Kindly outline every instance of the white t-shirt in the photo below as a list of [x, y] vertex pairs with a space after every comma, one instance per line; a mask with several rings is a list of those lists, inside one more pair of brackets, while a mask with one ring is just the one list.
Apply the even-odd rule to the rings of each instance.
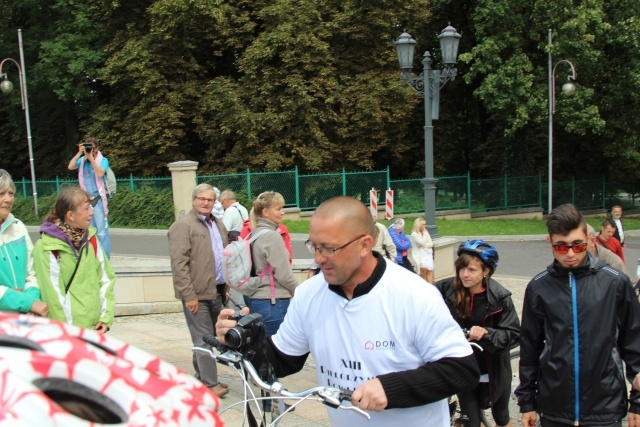
[[235, 202], [226, 209], [223, 214], [222, 219], [226, 229], [229, 231], [242, 231], [244, 223], [244, 220], [249, 219], [249, 215], [246, 208], [243, 207], [239, 202]]
[[614, 219], [614, 223], [615, 223], [620, 237], [620, 241], [623, 242], [624, 240], [624, 230], [620, 219]]
[[[298, 287], [284, 320], [273, 340], [278, 349], [287, 355], [298, 356], [310, 351], [314, 358], [319, 385], [354, 390], [364, 382], [382, 374], [415, 369], [429, 362], [448, 357], [462, 357], [472, 354], [471, 349], [459, 326], [452, 318], [439, 292], [432, 286], [426, 286], [419, 276], [389, 261], [383, 276], [369, 293], [349, 301], [329, 289], [323, 275], [314, 276]], [[364, 427], [429, 425], [435, 427], [450, 425], [447, 401], [441, 401], [418, 407], [370, 412], [371, 422], [354, 412], [327, 408], [332, 427]]]

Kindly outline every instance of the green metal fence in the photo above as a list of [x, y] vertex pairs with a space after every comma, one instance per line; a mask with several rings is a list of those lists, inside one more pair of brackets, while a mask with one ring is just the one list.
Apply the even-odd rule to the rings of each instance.
[[[197, 183], [209, 183], [222, 190], [229, 188], [242, 195], [242, 199], [251, 200], [264, 191], [277, 191], [283, 194], [287, 207], [297, 206], [302, 210], [312, 210], [325, 200], [338, 195], [349, 195], [369, 204], [369, 191], [373, 188], [379, 191], [379, 205], [384, 203], [384, 189], [394, 189], [395, 213], [409, 213], [424, 211], [424, 192], [422, 179], [391, 180], [389, 168], [378, 171], [356, 172], [345, 171], [323, 174], [300, 174], [297, 168], [289, 171], [271, 172], [252, 172], [248, 169], [245, 173], [217, 175], [197, 176]], [[547, 211], [548, 188], [541, 175], [484, 179], [473, 179], [468, 175], [439, 177], [436, 192], [436, 211], [467, 209], [473, 212], [481, 212], [531, 207], [540, 207]], [[572, 203], [581, 209], [603, 209], [619, 204], [629, 210], [639, 205], [638, 187], [636, 183], [606, 182], [604, 177], [599, 179], [555, 182], [553, 189], [553, 204]], [[133, 193], [145, 187], [160, 190], [171, 189], [171, 178], [136, 178], [131, 175], [127, 178], [117, 178], [118, 188], [128, 187]], [[37, 180], [38, 195], [42, 197], [57, 193], [64, 187], [77, 185], [76, 179]], [[23, 179], [16, 182], [18, 197], [31, 197], [31, 181]]]

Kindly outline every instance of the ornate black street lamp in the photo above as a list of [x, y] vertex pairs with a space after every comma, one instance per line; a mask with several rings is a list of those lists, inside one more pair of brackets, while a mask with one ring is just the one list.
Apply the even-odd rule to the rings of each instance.
[[400, 79], [415, 90], [424, 99], [425, 113], [424, 137], [425, 143], [425, 177], [423, 181], [425, 197], [425, 213], [427, 228], [432, 237], [440, 237], [435, 220], [435, 194], [437, 181], [434, 176], [433, 145], [433, 127], [432, 120], [439, 119], [439, 99], [440, 89], [450, 80], [454, 79], [458, 71], [454, 67], [457, 62], [457, 55], [459, 43], [462, 36], [450, 24], [439, 35], [441, 59], [444, 66], [443, 70], [431, 69], [432, 60], [429, 51], [425, 52], [423, 59], [423, 72], [417, 76], [412, 73], [414, 53], [416, 41], [406, 32], [402, 33], [395, 42], [401, 71]]

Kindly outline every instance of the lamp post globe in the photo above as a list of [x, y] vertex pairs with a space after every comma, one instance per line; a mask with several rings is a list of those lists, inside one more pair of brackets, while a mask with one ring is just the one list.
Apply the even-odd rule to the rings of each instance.
[[413, 66], [414, 53], [416, 42], [409, 33], [403, 32], [398, 38], [395, 43], [400, 67], [401, 70], [411, 70]]
[[11, 81], [4, 79], [0, 84], [0, 90], [4, 93], [6, 94], [11, 92], [13, 89], [13, 84]]
[[574, 94], [576, 89], [576, 87], [572, 80], [569, 77], [569, 79], [562, 87], [562, 93], [566, 96], [570, 96]]
[[456, 29], [449, 24], [445, 29], [443, 29], [438, 37], [439, 39], [441, 51], [441, 60], [443, 64], [448, 67], [451, 67], [457, 63], [457, 54], [460, 41], [462, 35], [458, 33]]

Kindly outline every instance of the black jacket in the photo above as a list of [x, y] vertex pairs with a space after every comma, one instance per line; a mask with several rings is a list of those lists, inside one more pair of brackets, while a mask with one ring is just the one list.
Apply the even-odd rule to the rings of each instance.
[[[520, 384], [515, 392], [522, 412], [537, 411], [550, 420], [572, 424], [577, 420], [584, 426], [618, 422], [627, 414], [627, 393], [622, 362], [626, 363], [627, 378], [632, 381], [640, 369], [640, 305], [626, 276], [588, 253], [582, 264], [573, 270], [566, 269], [555, 262], [528, 284], [524, 300], [520, 346]], [[633, 390], [630, 396], [631, 412], [640, 414], [640, 392]], [[574, 292], [577, 312], [573, 309]]]
[[[486, 360], [490, 386], [490, 400], [494, 402], [504, 395], [509, 395], [511, 391], [512, 372], [510, 363], [509, 350], [518, 345], [520, 333], [520, 323], [511, 297], [511, 293], [496, 281], [491, 278], [487, 288], [487, 306], [482, 308], [487, 311], [483, 323], [479, 325], [489, 331], [478, 343], [483, 349]], [[435, 285], [442, 295], [454, 319], [461, 324], [462, 320], [456, 312], [454, 307], [455, 295], [452, 288], [453, 277], [439, 281]]]

